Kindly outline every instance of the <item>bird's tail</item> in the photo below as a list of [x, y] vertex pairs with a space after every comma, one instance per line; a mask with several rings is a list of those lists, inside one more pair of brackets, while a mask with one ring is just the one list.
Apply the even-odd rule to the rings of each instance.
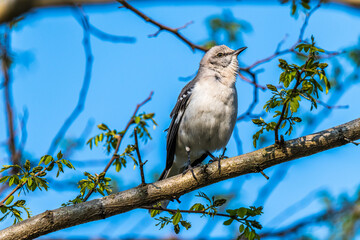
[[[178, 168], [174, 163], [169, 169], [165, 169], [160, 176], [158, 180], [163, 180], [170, 177], [174, 176], [183, 172], [183, 170], [182, 168]], [[164, 200], [160, 202], [162, 208], [167, 208], [168, 205], [170, 201], [168, 200]]]
[[[170, 177], [174, 176], [183, 172], [186, 170], [186, 166], [181, 166], [176, 165], [176, 161], [175, 160], [173, 164], [169, 169], [165, 169], [160, 176], [158, 180], [163, 180]], [[191, 166], [194, 167], [202, 163], [203, 161], [208, 155], [209, 154], [205, 153], [202, 155], [197, 159], [191, 163]], [[166, 209], [169, 203], [169, 200], [165, 200], [161, 201], [161, 207]]]

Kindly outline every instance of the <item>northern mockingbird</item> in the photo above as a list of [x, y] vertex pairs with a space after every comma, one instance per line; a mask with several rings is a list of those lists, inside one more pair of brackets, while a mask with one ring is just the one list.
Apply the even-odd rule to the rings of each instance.
[[211, 153], [217, 150], [225, 148], [231, 136], [236, 122], [237, 114], [237, 92], [235, 86], [238, 63], [237, 57], [246, 47], [241, 48], [235, 51], [224, 45], [219, 46], [215, 46], [208, 50], [200, 62], [200, 66], [196, 77], [183, 88], [179, 96], [176, 104], [170, 115], [172, 119], [167, 135], [167, 148], [166, 167], [159, 180], [167, 178], [178, 174], [200, 163], [209, 155], [215, 160]]

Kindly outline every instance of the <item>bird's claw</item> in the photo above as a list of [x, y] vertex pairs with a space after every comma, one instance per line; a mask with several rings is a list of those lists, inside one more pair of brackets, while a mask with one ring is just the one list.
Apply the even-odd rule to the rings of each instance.
[[198, 181], [194, 173], [193, 168], [190, 163], [189, 165], [187, 165], [185, 170], [184, 170], [182, 175], [184, 176], [188, 171], [191, 171], [193, 178], [197, 181]]
[[221, 174], [221, 160], [224, 159], [222, 155], [221, 157], [216, 157], [210, 160], [209, 159], [209, 163], [218, 162], [218, 166], [219, 174]]

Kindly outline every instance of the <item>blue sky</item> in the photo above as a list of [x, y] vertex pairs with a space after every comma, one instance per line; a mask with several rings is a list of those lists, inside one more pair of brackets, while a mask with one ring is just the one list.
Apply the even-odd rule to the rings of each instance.
[[[118, 9], [116, 4], [104, 7], [88, 7], [84, 9], [93, 25], [108, 33], [136, 37], [136, 44], [103, 42], [91, 36], [91, 43], [94, 59], [91, 82], [84, 111], [68, 131], [67, 137], [79, 137], [90, 118], [95, 124], [104, 123], [113, 128], [120, 130], [125, 126], [136, 105], [148, 96], [151, 90], [155, 92], [152, 100], [140, 111], [155, 112], [158, 127], [151, 131], [154, 139], [141, 148], [144, 158], [149, 160], [145, 167], [148, 180], [153, 180], [153, 174], [163, 171], [165, 156], [165, 135], [164, 131], [170, 122], [169, 114], [181, 89], [186, 84], [178, 79], [195, 73], [202, 55], [199, 51], [192, 52], [187, 46], [169, 33], [163, 32], [155, 38], [148, 38], [148, 34], [154, 33], [158, 29], [124, 9]], [[82, 45], [82, 29], [73, 16], [71, 9], [41, 10], [28, 16], [12, 34], [12, 47], [16, 54], [16, 65], [13, 71], [14, 102], [19, 116], [25, 106], [29, 110], [27, 152], [36, 158], [46, 154], [51, 141], [67, 116], [75, 107], [82, 82], [85, 65], [85, 57]], [[155, 5], [144, 2], [133, 2], [135, 6], [158, 21], [172, 27], [179, 27], [190, 21], [195, 22], [181, 32], [193, 41], [200, 44], [208, 39], [208, 30], [204, 22], [208, 16], [220, 14], [228, 8], [236, 18], [245, 20], [252, 25], [253, 31], [243, 37], [248, 49], [240, 56], [240, 60], [247, 65], [272, 54], [280, 40], [287, 36], [283, 49], [291, 46], [297, 38], [304, 16], [300, 15], [297, 19], [291, 18], [288, 6], [241, 3], [201, 3], [171, 4], [164, 2]], [[325, 189], [336, 196], [341, 193], [354, 194], [360, 181], [358, 170], [359, 151], [350, 145], [295, 161], [283, 182], [275, 190], [265, 205], [264, 214], [259, 220], [267, 227], [273, 227], [271, 220], [280, 212], [317, 189]], [[324, 6], [313, 15], [305, 34], [308, 39], [313, 33], [318, 45], [330, 51], [335, 51], [357, 44], [360, 31], [360, 19], [357, 12], [338, 6]], [[55, 237], [74, 237], [80, 236], [105, 237], [126, 237], [130, 236], [147, 237], [166, 236], [173, 233], [171, 227], [158, 232], [154, 222], [141, 209], [104, 220], [63, 230], [49, 235]], [[237, 198], [231, 201], [230, 207], [235, 207], [252, 205], [261, 187], [268, 182], [259, 174], [251, 174], [208, 187], [202, 190], [208, 194], [227, 194], [237, 191], [236, 183], [247, 179]], [[64, 202], [76, 196], [75, 186], [59, 186], [47, 193], [37, 192], [27, 196], [29, 206], [34, 214], [58, 207]], [[357, 118], [360, 107], [354, 103], [358, 100], [359, 85], [354, 85], [337, 104], [350, 105], [349, 109], [334, 110], [316, 130], [322, 130]], [[72, 178], [74, 172], [69, 171], [60, 180], [78, 180], [82, 175], [82, 171], [101, 172], [109, 158], [101, 147], [91, 151], [86, 146], [70, 158], [79, 161], [98, 160], [99, 164], [89, 167], [77, 167], [76, 177]], [[112, 169], [108, 174], [119, 181], [121, 190], [136, 186], [139, 182], [138, 169], [133, 170], [131, 163], [124, 172], [117, 173]], [[244, 152], [253, 151], [252, 135], [257, 128], [249, 121], [242, 121], [238, 126]], [[263, 85], [270, 83], [276, 84], [280, 71], [277, 67], [277, 60], [261, 66], [265, 71], [259, 74], [259, 82]], [[252, 98], [252, 87], [239, 79], [237, 86], [239, 97], [239, 113], [245, 111]], [[212, 230], [200, 235], [206, 237], [231, 237], [233, 233], [219, 221], [213, 223]], [[284, 222], [283, 226], [301, 217], [318, 211], [323, 205], [317, 200]], [[188, 231], [182, 231], [181, 236], [187, 238], [199, 234], [206, 221], [196, 216], [190, 218], [194, 226]], [[187, 208], [193, 201], [194, 193], [182, 197], [182, 208]], [[234, 139], [230, 139], [227, 156], [235, 156], [237, 152]], [[260, 112], [269, 94], [261, 92], [260, 103], [254, 112]], [[146, 227], [140, 232], [131, 228], [144, 220]], [[324, 237], [324, 229], [313, 228], [314, 234]], [[304, 131], [302, 125], [290, 138], [294, 138]], [[5, 128], [0, 126], [0, 137], [5, 140]], [[264, 170], [271, 178], [275, 168]], [[3, 105], [0, 105], [0, 117], [4, 120]], [[97, 134], [98, 130], [94, 127], [89, 136]], [[8, 222], [0, 224], [1, 228], [7, 226]], [[346, 70], [351, 71], [350, 67], [345, 65]], [[134, 141], [128, 138], [126, 144]], [[283, 58], [291, 60], [290, 55]]]

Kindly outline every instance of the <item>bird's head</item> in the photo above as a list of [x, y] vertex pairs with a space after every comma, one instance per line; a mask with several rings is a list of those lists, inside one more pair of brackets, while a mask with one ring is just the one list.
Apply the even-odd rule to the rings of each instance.
[[215, 46], [208, 50], [202, 59], [200, 63], [200, 67], [204, 67], [215, 71], [219, 73], [224, 76], [235, 75], [238, 69], [238, 62], [237, 58], [239, 54], [247, 48], [248, 47], [243, 47], [236, 50], [232, 50], [232, 49], [224, 45], [218, 45], [220, 46]]

